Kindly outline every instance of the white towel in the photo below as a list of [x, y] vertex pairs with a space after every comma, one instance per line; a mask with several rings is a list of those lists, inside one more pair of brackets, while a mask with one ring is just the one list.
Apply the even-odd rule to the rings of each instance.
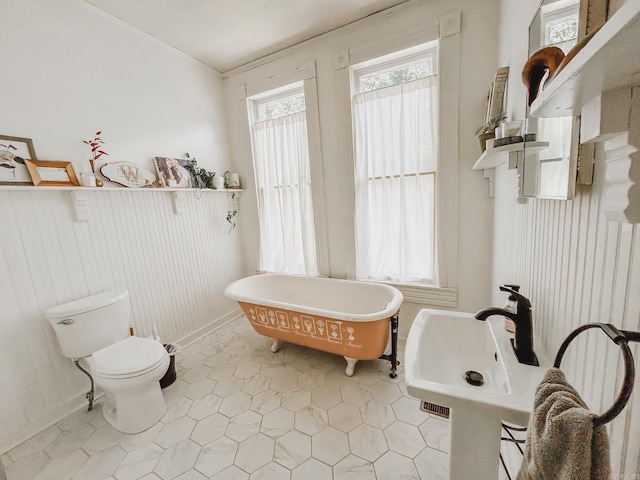
[[578, 393], [567, 381], [563, 372], [556, 368], [551, 368], [546, 374], [536, 391], [534, 405], [528, 428], [523, 461], [516, 480], [605, 480], [609, 478], [610, 472], [609, 444], [605, 426], [594, 426], [593, 420], [597, 415], [590, 411]]

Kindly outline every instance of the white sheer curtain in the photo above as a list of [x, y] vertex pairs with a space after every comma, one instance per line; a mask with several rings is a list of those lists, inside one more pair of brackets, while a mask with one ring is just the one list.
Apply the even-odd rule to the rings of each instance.
[[318, 275], [314, 227], [314, 223], [306, 119], [305, 111], [278, 118], [254, 123], [254, 160], [258, 192], [260, 235], [259, 269], [267, 272]]
[[423, 79], [356, 95], [354, 99], [356, 202], [356, 276], [360, 279], [373, 279], [403, 282], [417, 282], [437, 285], [436, 238], [435, 229], [436, 169], [438, 146], [438, 95], [437, 76]]

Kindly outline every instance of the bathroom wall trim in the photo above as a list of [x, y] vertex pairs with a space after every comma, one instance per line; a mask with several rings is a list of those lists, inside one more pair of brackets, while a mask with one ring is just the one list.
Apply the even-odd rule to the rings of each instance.
[[195, 342], [205, 336], [230, 322], [235, 319], [243, 315], [242, 311], [238, 306], [235, 309], [222, 316], [217, 319], [175, 342], [183, 348]]
[[[56, 407], [54, 412], [50, 411], [46, 413], [48, 422], [44, 424], [39, 424], [37, 429], [24, 428], [16, 432], [12, 432], [5, 436], [0, 440], [0, 455], [3, 455], [17, 446], [46, 430], [70, 414], [76, 411], [87, 407], [86, 393], [81, 393], [67, 402], [63, 403]], [[96, 395], [97, 400], [102, 394]], [[89, 384], [86, 389], [89, 390]]]
[[428, 305], [432, 307], [437, 307], [456, 308], [458, 300], [458, 290], [453, 288], [432, 287], [413, 285], [388, 283], [401, 291], [404, 297], [404, 301], [414, 303]]

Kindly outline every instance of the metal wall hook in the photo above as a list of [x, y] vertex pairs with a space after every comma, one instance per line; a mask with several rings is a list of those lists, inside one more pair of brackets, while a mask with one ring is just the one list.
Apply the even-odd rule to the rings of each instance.
[[586, 330], [593, 328], [599, 328], [608, 335], [611, 340], [619, 346], [624, 357], [625, 365], [625, 375], [621, 390], [616, 400], [610, 409], [605, 412], [594, 419], [594, 424], [601, 425], [608, 423], [618, 416], [620, 412], [624, 409], [629, 399], [633, 389], [635, 378], [635, 366], [633, 356], [628, 346], [628, 342], [640, 342], [640, 332], [635, 332], [622, 330], [618, 330], [614, 325], [601, 323], [591, 323], [580, 326], [568, 335], [561, 345], [556, 355], [554, 362], [554, 367], [559, 368], [563, 356], [571, 341], [581, 333]]

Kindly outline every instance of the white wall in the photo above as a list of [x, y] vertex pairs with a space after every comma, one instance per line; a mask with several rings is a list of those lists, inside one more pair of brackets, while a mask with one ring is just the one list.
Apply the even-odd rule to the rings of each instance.
[[[575, 199], [570, 201], [530, 199], [524, 204], [516, 204], [515, 174], [502, 165], [496, 172], [494, 207], [494, 256], [492, 285], [507, 283], [521, 283], [523, 294], [532, 299], [537, 347], [552, 359], [564, 338], [579, 325], [591, 322], [606, 322], [627, 330], [640, 330], [640, 237], [637, 233], [637, 226], [608, 221], [603, 213], [604, 166], [601, 157], [596, 164], [592, 187], [578, 187]], [[617, 348], [602, 332], [589, 331], [574, 340], [561, 364], [571, 381], [594, 411], [601, 412], [611, 407], [619, 390], [623, 373], [622, 359]], [[519, 2], [501, 0], [500, 50], [499, 64], [511, 66], [507, 112], [517, 118], [523, 118], [525, 107], [525, 90], [519, 79], [519, 73], [527, 58], [528, 25], [538, 5], [538, 0]], [[640, 398], [636, 381], [636, 390], [627, 407], [608, 427], [611, 446], [612, 472], [616, 478], [631, 478], [640, 471]], [[504, 303], [504, 295], [494, 290], [493, 301], [499, 304]], [[640, 351], [637, 344], [632, 347], [637, 365]]]
[[[224, 286], [245, 272], [238, 229], [229, 234], [225, 217], [231, 201], [224, 193], [181, 192], [184, 209], [182, 216], [174, 213], [174, 193], [125, 189], [84, 191], [90, 213], [89, 222], [76, 222], [70, 192], [34, 187], [0, 187], [0, 448], [3, 452], [85, 403], [88, 380], [60, 352], [53, 332], [43, 313], [48, 307], [116, 287], [128, 288], [132, 294], [132, 323], [140, 335], [148, 335], [155, 323], [164, 341], [187, 340], [234, 314], [237, 305], [221, 297]], [[201, 165], [220, 173], [232, 168], [220, 74], [196, 62], [105, 15], [84, 2], [73, 0], [3, 0], [0, 4], [0, 56], [3, 60], [3, 73], [0, 80], [0, 134], [32, 138], [39, 159], [73, 161], [78, 171], [88, 162], [88, 148], [80, 142], [102, 129], [110, 161], [131, 161], [151, 170], [153, 156], [179, 156], [188, 151]]]
[[0, 51], [4, 62], [0, 93], [0, 134], [32, 138], [40, 160], [70, 160], [79, 171], [89, 158], [89, 148], [81, 141], [92, 138], [95, 131], [102, 130], [109, 161], [131, 161], [153, 171], [153, 156], [181, 156], [186, 152], [197, 158], [199, 164], [221, 173], [230, 168], [228, 140], [220, 74], [108, 16], [86, 2], [79, 0], [4, 0], [0, 5], [0, 16], [6, 23], [0, 31]]
[[[352, 148], [349, 134], [351, 126], [344, 112], [347, 95], [341, 90], [336, 68], [338, 53], [346, 49], [356, 49], [384, 43], [386, 39], [438, 23], [443, 14], [461, 11], [460, 110], [458, 157], [444, 160], [459, 163], [459, 195], [455, 223], [458, 230], [457, 270], [458, 310], [475, 311], [486, 305], [490, 298], [491, 212], [485, 180], [470, 168], [481, 153], [473, 133], [483, 118], [487, 91], [495, 73], [498, 17], [497, 3], [491, 0], [475, 1], [456, 0], [445, 2], [412, 2], [303, 43], [226, 74], [225, 85], [234, 159], [246, 185], [253, 187], [253, 177], [250, 141], [246, 116], [246, 104], [239, 93], [239, 85], [257, 83], [310, 62], [315, 62], [319, 109], [330, 276], [340, 278], [350, 277], [354, 271], [354, 237], [353, 214], [354, 192]], [[257, 263], [258, 228], [255, 193], [247, 192], [242, 214], [251, 218], [245, 239], [248, 269], [255, 269]], [[406, 304], [401, 315], [401, 334], [406, 335], [416, 311], [425, 305]], [[394, 241], [394, 234], [389, 231], [389, 242]]]

